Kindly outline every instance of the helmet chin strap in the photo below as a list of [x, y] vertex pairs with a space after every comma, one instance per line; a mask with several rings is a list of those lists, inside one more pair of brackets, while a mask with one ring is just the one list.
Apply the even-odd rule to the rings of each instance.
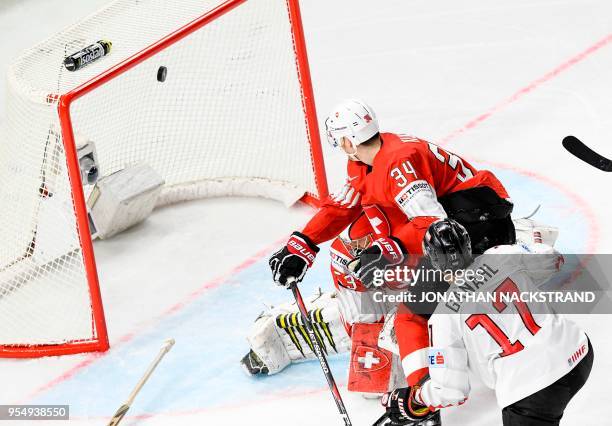
[[352, 147], [353, 148], [353, 152], [351, 153], [347, 153], [347, 155], [351, 160], [356, 161], [361, 161], [357, 156], [357, 148], [353, 141], [347, 138], [349, 140]]

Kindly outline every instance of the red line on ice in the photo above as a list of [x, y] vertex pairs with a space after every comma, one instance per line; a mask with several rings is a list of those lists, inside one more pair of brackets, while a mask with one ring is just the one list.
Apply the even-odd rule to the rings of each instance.
[[[203, 408], [196, 408], [191, 410], [159, 412], [152, 413], [128, 414], [125, 419], [128, 421], [133, 421], [146, 420], [151, 418], [168, 417], [172, 418], [174, 417], [198, 415], [199, 414], [217, 412], [228, 412], [235, 408], [248, 407], [281, 400], [285, 401], [292, 398], [300, 398], [310, 395], [315, 395], [329, 392], [329, 388], [327, 386], [308, 390], [287, 390], [271, 393], [260, 399], [242, 401], [238, 403], [223, 404], [218, 406]], [[79, 416], [71, 416], [71, 420], [99, 420], [108, 419], [108, 416], [85, 417]], [[341, 383], [340, 386], [345, 386], [347, 383]]]
[[581, 212], [582, 217], [586, 219], [589, 231], [586, 250], [584, 252], [584, 256], [580, 258], [580, 267], [576, 267], [570, 275], [561, 284], [561, 289], [566, 289], [582, 274], [590, 261], [593, 257], [599, 241], [600, 229], [598, 220], [593, 210], [587, 202], [579, 195], [573, 192], [558, 182], [529, 170], [519, 168], [511, 165], [481, 160], [473, 159], [474, 161], [490, 165], [494, 167], [507, 169], [517, 173], [542, 182], [564, 193], [572, 202], [572, 207]]
[[579, 195], [556, 181], [546, 176], [534, 172], [530, 170], [520, 168], [513, 165], [477, 159], [470, 156], [470, 160], [476, 163], [485, 164], [497, 168], [506, 169], [539, 181], [558, 190], [566, 195], [573, 203], [574, 209], [578, 210], [588, 223], [588, 227], [590, 232], [587, 239], [587, 245], [585, 253], [590, 254], [594, 253], [599, 241], [598, 236], [600, 235], [598, 222], [594, 211], [590, 208], [588, 203]]
[[494, 114], [508, 106], [534, 90], [543, 84], [556, 77], [563, 72], [582, 61], [594, 53], [607, 45], [612, 41], [612, 33], [608, 35], [580, 53], [571, 58], [526, 86], [522, 88], [509, 97], [495, 105], [485, 112], [467, 123], [463, 126], [453, 131], [446, 136], [439, 140], [439, 144], [443, 146], [463, 133], [476, 127], [489, 118]]

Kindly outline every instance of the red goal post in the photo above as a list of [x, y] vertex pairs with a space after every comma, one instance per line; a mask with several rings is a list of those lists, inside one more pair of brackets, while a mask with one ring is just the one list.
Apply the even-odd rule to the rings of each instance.
[[[84, 128], [97, 135], [100, 130], [83, 123], [87, 114], [83, 113], [79, 119], [83, 122], [75, 125], [74, 113], [75, 103], [84, 101], [89, 97], [102, 91], [123, 75], [141, 64], [165, 52], [174, 45], [219, 19], [226, 14], [230, 15], [254, 0], [227, 0], [183, 25], [151, 44], [67, 91], [47, 94], [46, 101], [52, 107], [56, 106], [59, 129], [56, 135], [51, 129], [48, 133], [54, 135], [63, 147], [63, 153], [56, 149], [60, 156], [65, 155], [66, 172], [73, 210], [78, 246], [68, 246], [68, 253], [61, 256], [71, 256], [59, 262], [55, 259], [48, 261], [48, 253], [45, 253], [47, 263], [34, 262], [40, 242], [44, 234], [41, 230], [40, 211], [47, 207], [39, 207], [44, 201], [33, 202], [36, 206], [32, 208], [35, 221], [33, 237], [24, 254], [9, 262], [4, 267], [0, 262], [0, 274], [22, 263], [37, 263], [33, 266], [21, 266], [18, 289], [10, 291], [17, 293], [28, 285], [23, 276], [24, 269], [27, 276], [32, 275], [38, 280], [47, 279], [43, 276], [53, 268], [50, 279], [62, 279], [62, 274], [68, 276], [79, 275], [62, 271], [68, 263], [78, 264], [77, 271], [82, 267], [87, 285], [90, 307], [90, 320], [91, 334], [88, 338], [78, 334], [74, 339], [64, 336], [56, 339], [52, 336], [45, 342], [44, 332], [40, 336], [33, 332], [36, 337], [31, 341], [5, 341], [0, 331], [0, 357], [32, 357], [69, 354], [94, 351], [104, 351], [109, 348], [109, 344], [94, 252], [90, 230], [87, 206], [77, 151], [76, 133]], [[298, 0], [286, 0], [286, 10], [289, 21], [296, 77], [299, 85], [303, 123], [291, 123], [296, 129], [303, 125], [310, 158], [305, 164], [310, 164], [314, 188], [304, 191], [301, 200], [316, 207], [321, 199], [327, 196], [328, 192], [311, 80]], [[208, 192], [197, 189], [193, 194], [185, 195], [185, 188], [179, 187], [177, 196], [170, 196], [163, 204], [208, 196]], [[100, 113], [99, 119], [104, 121], [108, 101], [104, 100], [96, 111]], [[256, 48], [251, 52], [237, 54], [233, 60], [237, 62], [241, 61], [250, 54], [256, 54]], [[274, 180], [255, 172], [253, 178], [256, 182]], [[50, 155], [45, 147], [42, 163], [44, 169]], [[281, 89], [273, 88], [268, 91], [282, 97]], [[215, 184], [224, 177], [212, 176], [210, 180]], [[243, 195], [239, 190], [232, 188], [227, 193]], [[42, 272], [31, 273], [27, 267], [42, 269]], [[262, 18], [257, 16], [258, 26], [266, 26]], [[215, 188], [211, 195], [221, 195], [225, 193]], [[267, 94], [266, 88], [260, 88], [257, 95]], [[99, 66], [105, 62], [101, 61], [88, 67], [94, 68]], [[104, 151], [106, 147], [103, 142], [96, 149]], [[46, 185], [47, 179], [43, 171], [43, 179], [42, 189]], [[252, 31], [264, 31], [255, 24]], [[287, 132], [291, 134], [303, 132], [294, 129]], [[250, 106], [258, 106], [257, 101], [253, 100]], [[237, 185], [241, 185], [245, 177], [237, 181]], [[0, 321], [2, 321], [2, 307], [0, 303]], [[169, 68], [169, 74], [172, 79], [173, 68]], [[177, 121], [182, 119], [180, 111], [177, 115]], [[264, 194], [256, 194], [275, 198], [277, 196]], [[290, 184], [293, 192], [298, 185]], [[283, 157], [279, 157], [278, 164], [283, 163]], [[61, 190], [57, 190], [56, 197], [61, 196]], [[192, 81], [204, 81], [203, 77]], [[97, 40], [82, 40], [90, 43]], [[229, 157], [227, 161], [231, 163], [233, 158]], [[2, 285], [2, 275], [0, 275], [0, 285]], [[57, 173], [61, 179], [61, 170]], [[3, 177], [0, 173], [0, 184]], [[113, 165], [113, 171], [118, 167]], [[0, 261], [5, 260], [0, 255]], [[152, 124], [159, 124], [153, 120]], [[4, 166], [0, 160], [0, 167]], [[113, 3], [123, 2], [119, 0]], [[46, 198], [42, 195], [38, 198]]]

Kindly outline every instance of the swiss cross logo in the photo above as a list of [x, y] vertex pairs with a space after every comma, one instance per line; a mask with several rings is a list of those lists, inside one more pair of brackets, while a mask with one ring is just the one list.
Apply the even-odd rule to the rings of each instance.
[[428, 356], [428, 364], [429, 368], [446, 368], [445, 362], [445, 358], [444, 351], [440, 349], [430, 348]]
[[365, 122], [368, 123], [370, 123], [372, 121], [372, 117], [368, 114], [364, 114], [366, 115], [363, 117]]
[[363, 364], [364, 368], [367, 369], [371, 369], [373, 365], [378, 364], [380, 363], [380, 359], [375, 357], [373, 352], [369, 351], [368, 351], [364, 357], [358, 357], [358, 362], [362, 364]]
[[380, 370], [386, 367], [389, 363], [388, 357], [382, 352], [376, 348], [372, 348], [367, 346], [359, 346], [355, 352], [353, 358], [354, 368], [356, 372], [370, 372]]

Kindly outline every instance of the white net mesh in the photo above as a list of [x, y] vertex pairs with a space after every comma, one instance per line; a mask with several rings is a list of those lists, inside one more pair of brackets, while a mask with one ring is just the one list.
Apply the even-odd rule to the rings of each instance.
[[[160, 204], [213, 195], [250, 195], [272, 197], [291, 203], [306, 192], [317, 194], [287, 3], [283, 0], [248, 1], [76, 101], [72, 106], [73, 130], [96, 143], [101, 175], [108, 175], [130, 164], [145, 163], [154, 168], [166, 181]], [[80, 246], [55, 96], [65, 94], [156, 42], [217, 6], [221, 0], [116, 0], [106, 8], [26, 52], [8, 71], [7, 130], [0, 144], [0, 203], [3, 207], [3, 225], [0, 229], [0, 345], [58, 343], [96, 339], [82, 250]], [[68, 72], [63, 65], [64, 57], [102, 39], [112, 41], [113, 49], [107, 56], [76, 72]], [[167, 79], [163, 83], [156, 80], [159, 66], [167, 67]], [[41, 194], [41, 187], [52, 195]]]

